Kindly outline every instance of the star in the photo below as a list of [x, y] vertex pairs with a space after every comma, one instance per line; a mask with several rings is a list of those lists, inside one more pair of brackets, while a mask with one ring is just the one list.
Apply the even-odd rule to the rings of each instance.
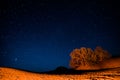
[[15, 62], [19, 59], [17, 57], [13, 60], [15, 60]]

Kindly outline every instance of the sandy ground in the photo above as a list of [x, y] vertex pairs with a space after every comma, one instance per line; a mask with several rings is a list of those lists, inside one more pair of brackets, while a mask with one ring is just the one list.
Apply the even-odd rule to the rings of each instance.
[[61, 75], [57, 75], [43, 74], [33, 73], [25, 71], [14, 69], [10, 68], [0, 67], [0, 80], [120, 80], [120, 68], [109, 69], [107, 70], [96, 72], [87, 72], [83, 74], [71, 75], [64, 75], [66, 74]]

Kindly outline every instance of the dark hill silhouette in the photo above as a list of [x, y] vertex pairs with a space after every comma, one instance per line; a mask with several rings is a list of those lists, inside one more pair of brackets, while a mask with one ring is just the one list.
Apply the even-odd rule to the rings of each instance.
[[73, 75], [76, 74], [74, 75], [79, 74], [77, 75], [82, 74], [88, 72], [97, 72], [106, 70], [108, 69], [95, 70], [79, 70], [69, 69], [65, 67], [61, 66], [59, 67], [56, 68], [56, 69], [52, 71], [42, 72], [42, 74], [54, 74], [52, 75], [57, 74], [61, 75], [64, 74], [69, 74], [67, 75], [71, 74]]

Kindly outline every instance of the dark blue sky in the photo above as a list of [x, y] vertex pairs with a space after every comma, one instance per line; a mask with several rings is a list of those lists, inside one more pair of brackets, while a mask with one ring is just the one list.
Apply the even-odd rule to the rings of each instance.
[[119, 20], [120, 22], [120, 13], [119, 6], [116, 2], [112, 1], [98, 0], [92, 0], [94, 1], [88, 0], [82, 0], [84, 1], [76, 0], [72, 1], [66, 0], [58, 0], [54, 1], [42, 0], [5, 0], [0, 4], [5, 4], [0, 6], [0, 60], [0, 66], [3, 66], [16, 68], [23, 69], [31, 71], [45, 71], [52, 70], [59, 66], [64, 66], [69, 68], [69, 62], [70, 58], [69, 55], [71, 51], [75, 48], [85, 47], [89, 47], [93, 49], [97, 46], [101, 46], [115, 56], [120, 54], [120, 50], [119, 52], [120, 46], [120, 40], [119, 36], [120, 31], [119, 26], [120, 28]]

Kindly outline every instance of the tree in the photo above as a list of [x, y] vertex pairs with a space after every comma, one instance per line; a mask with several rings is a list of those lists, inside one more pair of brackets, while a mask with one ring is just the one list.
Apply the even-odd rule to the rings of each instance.
[[100, 62], [111, 57], [111, 56], [108, 51], [101, 49], [103, 48], [99, 46], [98, 45], [94, 51], [95, 55], [95, 60], [96, 58], [95, 62]]
[[83, 67], [86, 66], [90, 66], [88, 67], [93, 66], [96, 64], [97, 64], [102, 61], [111, 57], [111, 55], [105, 50], [104, 50], [100, 47], [96, 47], [96, 49], [94, 51], [90, 48], [81, 47], [80, 49], [74, 49], [70, 54], [71, 59], [70, 62], [70, 67], [74, 69], [78, 69], [76, 68], [83, 66]]

